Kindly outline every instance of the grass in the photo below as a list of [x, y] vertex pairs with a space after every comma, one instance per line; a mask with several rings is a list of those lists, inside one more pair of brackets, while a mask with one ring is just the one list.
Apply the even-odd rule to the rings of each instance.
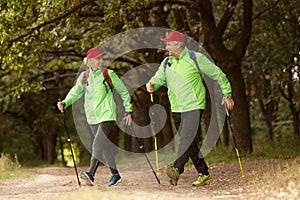
[[30, 172], [28, 170], [21, 168], [21, 165], [19, 164], [17, 156], [13, 157], [15, 158], [13, 160], [9, 155], [3, 154], [1, 154], [0, 161], [0, 181], [3, 180], [15, 178], [21, 178], [30, 176]]
[[[283, 141], [279, 142], [275, 141], [272, 143], [265, 142], [259, 143], [253, 143], [253, 152], [251, 153], [244, 153], [239, 150], [240, 156], [242, 160], [245, 159], [249, 160], [272, 159], [292, 159], [297, 157], [300, 153], [300, 146], [293, 143], [295, 142], [291, 141]], [[233, 147], [232, 146], [228, 147], [217, 146], [212, 149], [212, 150], [205, 158], [208, 162], [213, 163], [224, 162], [228, 162], [235, 161], [237, 158], [236, 153]]]
[[[296, 145], [292, 142], [278, 142], [274, 141], [272, 144], [268, 143], [261, 144], [255, 143], [253, 144], [254, 150], [252, 154], [241, 154], [241, 160], [260, 160], [267, 162], [265, 166], [248, 173], [250, 190], [258, 195], [257, 198], [261, 195], [267, 196], [271, 199], [299, 199], [300, 195], [300, 150], [299, 145]], [[215, 147], [205, 158], [208, 163], [227, 162], [237, 161], [236, 154], [233, 148]]]
[[[299, 199], [300, 193], [300, 157], [298, 156], [297, 158], [284, 160], [280, 159], [275, 159], [276, 163], [271, 164], [265, 168], [258, 169], [253, 176], [252, 183], [253, 181], [252, 187], [251, 187], [253, 191], [259, 192], [273, 199]], [[258, 177], [257, 174], [261, 174]]]

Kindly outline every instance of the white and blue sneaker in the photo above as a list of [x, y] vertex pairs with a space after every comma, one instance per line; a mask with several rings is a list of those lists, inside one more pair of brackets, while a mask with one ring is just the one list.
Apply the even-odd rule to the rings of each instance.
[[85, 181], [87, 185], [92, 186], [94, 185], [94, 178], [91, 173], [83, 171], [81, 171], [80, 174], [80, 178]]
[[116, 184], [121, 181], [121, 176], [118, 174], [113, 174], [110, 179], [108, 183], [109, 188], [111, 186], [117, 185]]

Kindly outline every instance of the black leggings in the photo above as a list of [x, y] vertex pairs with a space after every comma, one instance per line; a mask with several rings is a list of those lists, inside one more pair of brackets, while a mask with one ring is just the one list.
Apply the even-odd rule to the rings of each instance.
[[104, 156], [107, 163], [111, 170], [112, 174], [117, 174], [118, 172], [115, 161], [114, 154], [112, 148], [113, 143], [110, 141], [108, 137], [111, 132], [113, 126], [115, 122], [113, 121], [107, 121], [97, 124], [90, 125], [92, 132], [94, 137], [92, 145], [92, 154], [91, 159], [90, 168], [89, 172], [93, 174], [94, 175], [98, 167], [99, 163], [100, 162], [104, 162], [103, 156]]
[[[190, 157], [198, 173], [202, 173], [206, 174], [208, 172], [208, 168], [200, 151], [196, 138], [198, 128], [200, 128], [199, 123], [203, 112], [203, 110], [194, 110], [190, 111], [181, 113], [172, 113], [175, 125], [180, 137], [180, 141], [179, 146], [177, 158], [174, 164], [174, 167], [178, 168], [179, 172], [183, 174], [185, 165], [188, 161]], [[195, 121], [197, 118], [199, 121]]]

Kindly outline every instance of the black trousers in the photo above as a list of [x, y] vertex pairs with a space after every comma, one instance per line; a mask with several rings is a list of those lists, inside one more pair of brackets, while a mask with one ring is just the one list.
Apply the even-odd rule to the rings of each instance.
[[208, 168], [198, 146], [198, 143], [196, 139], [197, 132], [200, 127], [200, 120], [204, 110], [194, 110], [190, 111], [181, 113], [172, 113], [172, 115], [175, 125], [180, 137], [180, 141], [179, 145], [177, 158], [174, 164], [174, 167], [178, 168], [179, 172], [183, 174], [185, 165], [188, 161], [190, 157], [198, 173], [202, 173], [207, 174], [208, 172]]
[[98, 167], [100, 162], [104, 163], [105, 162], [103, 158], [104, 155], [106, 162], [110, 168], [112, 174], [117, 174], [118, 172], [115, 161], [114, 154], [112, 148], [112, 143], [109, 139], [108, 137], [111, 132], [113, 126], [115, 122], [113, 121], [107, 121], [97, 124], [90, 125], [92, 132], [94, 137], [92, 145], [92, 153], [89, 172], [94, 175]]

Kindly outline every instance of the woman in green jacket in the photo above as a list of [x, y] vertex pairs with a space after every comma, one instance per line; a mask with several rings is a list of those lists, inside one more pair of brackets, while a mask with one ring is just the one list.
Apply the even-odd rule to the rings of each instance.
[[[88, 185], [93, 185], [94, 181], [94, 176], [100, 162], [103, 157], [104, 156], [108, 165], [110, 168], [112, 175], [108, 183], [109, 187], [118, 183], [122, 179], [117, 169], [111, 146], [112, 142], [108, 138], [109, 135], [116, 120], [116, 104], [113, 97], [113, 87], [118, 93], [123, 101], [123, 105], [125, 109], [125, 115], [124, 119], [126, 124], [130, 126], [132, 121], [131, 119], [132, 107], [130, 95], [126, 87], [113, 70], [104, 70], [103, 63], [103, 55], [106, 54], [97, 48], [91, 48], [87, 53], [86, 57], [84, 60], [89, 67], [89, 71], [83, 72], [79, 75], [75, 85], [71, 88], [66, 97], [62, 102], [58, 102], [58, 108], [62, 110], [67, 108], [84, 95], [84, 107], [87, 120], [94, 137], [93, 139], [91, 157], [90, 168], [88, 172], [83, 171], [80, 175], [81, 178], [87, 181]], [[105, 78], [110, 80], [104, 80]]]
[[[169, 176], [171, 185], [177, 185], [180, 176], [184, 171], [184, 166], [189, 159], [191, 158], [199, 175], [196, 181], [193, 182], [193, 186], [200, 186], [208, 183], [212, 181], [212, 177], [209, 173], [208, 168], [196, 142], [195, 137], [199, 127], [199, 123], [195, 120], [200, 119], [205, 108], [206, 100], [206, 91], [199, 70], [201, 70], [201, 73], [217, 81], [222, 91], [227, 109], [232, 109], [234, 105], [234, 101], [231, 97], [231, 85], [222, 70], [210, 61], [205, 55], [194, 52], [195, 58], [192, 58], [190, 51], [186, 46], [186, 37], [181, 33], [176, 31], [172, 31], [167, 38], [160, 39], [166, 44], [166, 49], [169, 53], [169, 56], [162, 61], [161, 65], [156, 73], [146, 85], [147, 91], [151, 93], [158, 89], [160, 86], [165, 85], [168, 87], [168, 96], [171, 106], [172, 116], [180, 137], [180, 141], [179, 145], [177, 158], [174, 164], [169, 165], [167, 169], [167, 175]], [[200, 69], [196, 69], [198, 65]]]

